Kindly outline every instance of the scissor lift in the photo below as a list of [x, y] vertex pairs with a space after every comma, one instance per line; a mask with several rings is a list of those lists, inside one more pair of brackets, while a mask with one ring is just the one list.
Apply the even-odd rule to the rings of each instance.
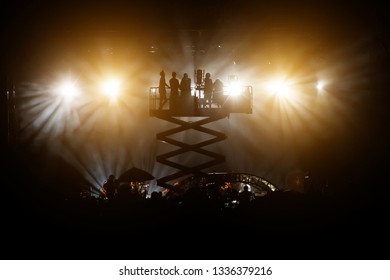
[[[176, 150], [159, 155], [156, 158], [157, 162], [179, 170], [174, 173], [161, 178], [157, 179], [157, 185], [174, 191], [175, 189], [173, 182], [180, 178], [192, 176], [205, 176], [208, 174], [201, 170], [226, 162], [224, 155], [219, 154], [203, 149], [206, 146], [225, 140], [227, 137], [224, 133], [208, 128], [204, 127], [204, 125], [226, 118], [232, 113], [244, 113], [251, 114], [253, 105], [253, 92], [251, 86], [243, 86], [238, 94], [234, 96], [223, 94], [223, 102], [221, 106], [213, 102], [210, 107], [205, 105], [203, 93], [204, 90], [201, 84], [197, 84], [192, 90], [191, 96], [185, 97], [179, 97], [176, 101], [168, 100], [163, 108], [159, 109], [160, 99], [158, 87], [151, 87], [149, 93], [149, 106], [150, 116], [158, 118], [179, 125], [176, 127], [156, 134], [156, 139], [178, 147]], [[195, 144], [190, 144], [168, 137], [176, 134], [191, 129], [214, 136], [212, 138]], [[190, 152], [194, 152], [209, 157], [209, 161], [190, 167], [170, 160], [170, 158]]]

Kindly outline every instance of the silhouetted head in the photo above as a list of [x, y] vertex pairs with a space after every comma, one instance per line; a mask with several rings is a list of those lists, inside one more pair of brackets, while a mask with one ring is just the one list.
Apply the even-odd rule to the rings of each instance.
[[184, 73], [183, 77], [187, 78], [188, 76], [188, 74], [186, 73]]
[[222, 87], [223, 85], [222, 81], [220, 79], [216, 79], [215, 81], [215, 85], [218, 87]]
[[177, 75], [177, 73], [176, 72], [172, 72], [172, 77], [176, 77]]
[[211, 76], [211, 74], [210, 73], [206, 73], [206, 78], [210, 78]]
[[163, 70], [160, 72], [160, 76], [163, 76], [161, 77], [165, 76], [165, 72]]

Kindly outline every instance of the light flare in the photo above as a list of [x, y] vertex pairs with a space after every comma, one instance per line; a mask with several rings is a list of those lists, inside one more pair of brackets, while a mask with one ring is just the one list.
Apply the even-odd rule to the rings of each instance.
[[65, 80], [67, 81], [63, 81], [58, 87], [56, 91], [65, 102], [70, 102], [75, 99], [80, 92], [77, 82], [74, 80]]
[[121, 93], [122, 87], [122, 83], [120, 79], [115, 77], [111, 77], [107, 79], [101, 84], [101, 91], [108, 97], [110, 101], [115, 103], [120, 95]]

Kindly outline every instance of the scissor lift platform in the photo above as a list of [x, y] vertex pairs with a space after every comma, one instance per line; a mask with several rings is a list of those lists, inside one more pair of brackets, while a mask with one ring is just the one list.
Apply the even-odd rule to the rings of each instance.
[[[227, 117], [232, 113], [242, 113], [251, 114], [252, 110], [253, 100], [252, 87], [248, 86], [242, 88], [241, 92], [238, 96], [223, 95], [222, 102], [216, 103], [206, 103], [201, 94], [202, 89], [194, 89], [192, 95], [187, 97], [179, 97], [175, 100], [168, 100], [160, 108], [160, 100], [158, 92], [158, 87], [151, 87], [149, 94], [149, 108], [150, 116], [158, 118], [178, 125], [179, 126], [157, 134], [156, 139], [178, 147], [176, 150], [160, 155], [156, 157], [157, 162], [179, 170], [176, 173], [157, 179], [157, 185], [168, 189], [175, 190], [175, 186], [171, 183], [180, 178], [193, 175], [198, 176], [207, 175], [202, 170], [225, 162], [225, 156], [203, 149], [203, 147], [225, 140], [228, 137], [223, 133], [203, 126]], [[202, 133], [211, 134], [213, 138], [194, 144], [188, 144], [169, 137], [177, 133], [185, 131], [190, 129], [196, 130]], [[190, 167], [184, 165], [170, 160], [170, 158], [189, 152], [194, 152], [211, 158], [210, 160], [201, 164]], [[185, 121], [183, 117], [191, 117]], [[195, 121], [190, 118], [197, 117]]]

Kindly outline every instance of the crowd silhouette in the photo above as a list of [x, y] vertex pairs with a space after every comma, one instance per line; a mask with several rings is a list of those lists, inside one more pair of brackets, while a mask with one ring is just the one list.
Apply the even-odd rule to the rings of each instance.
[[[75, 181], [62, 179], [53, 181], [44, 181], [25, 165], [8, 161], [10, 168], [2, 171], [14, 179], [4, 185], [2, 209], [3, 217], [3, 238], [14, 246], [1, 251], [8, 258], [36, 258], [38, 254], [45, 258], [60, 258], [71, 255], [71, 258], [152, 258], [164, 259], [170, 250], [178, 258], [193, 256], [198, 253], [214, 258], [237, 257], [233, 251], [242, 253], [255, 251], [256, 258], [295, 258], [297, 254], [304, 253], [307, 258], [321, 258], [324, 254], [350, 258], [365, 256], [367, 251], [375, 254], [374, 249], [381, 244], [389, 233], [384, 218], [388, 210], [384, 189], [380, 188], [375, 192], [367, 193], [365, 186], [375, 182], [369, 181], [354, 181], [351, 186], [335, 194], [325, 195], [320, 191], [305, 192], [289, 191], [276, 191], [263, 196], [255, 196], [249, 190], [223, 187], [225, 182], [215, 182], [206, 186], [197, 184], [180, 193], [164, 190], [151, 192], [147, 195], [137, 182], [117, 184], [113, 176], [108, 175], [100, 196], [82, 192]], [[247, 241], [244, 249], [240, 243], [241, 238]], [[63, 179], [71, 174], [63, 170]], [[22, 169], [24, 176], [18, 176]]]

